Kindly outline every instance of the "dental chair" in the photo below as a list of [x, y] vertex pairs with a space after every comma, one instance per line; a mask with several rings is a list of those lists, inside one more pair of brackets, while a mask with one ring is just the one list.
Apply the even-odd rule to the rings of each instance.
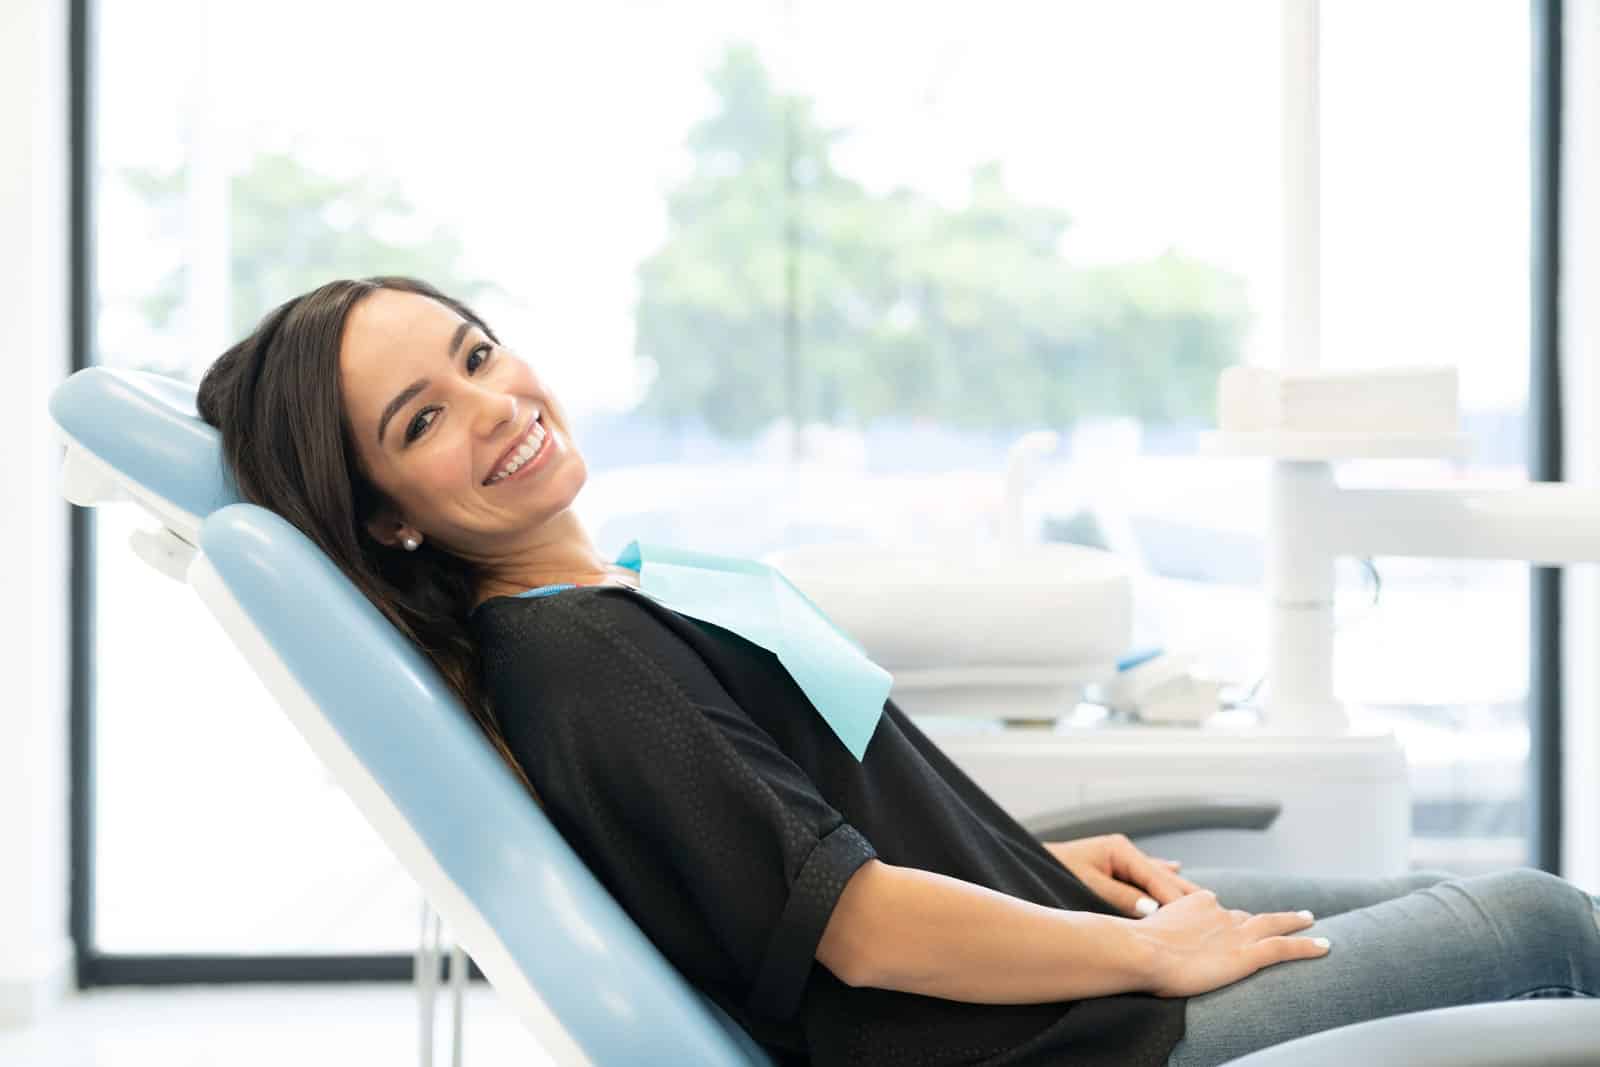
[[[195, 412], [193, 385], [148, 373], [97, 367], [78, 371], [55, 390], [49, 407], [66, 443], [62, 493], [81, 507], [130, 499], [157, 519], [157, 529], [134, 534], [133, 548], [149, 564], [194, 588], [311, 747], [422, 889], [424, 935], [413, 966], [421, 1005], [422, 1063], [431, 1064], [433, 1004], [443, 950], [441, 920], [449, 929], [454, 1012], [453, 1062], [459, 1067], [466, 955], [470, 955], [504, 1001], [556, 1061], [568, 1065], [680, 1064], [772, 1067], [774, 1061], [732, 1019], [674, 969], [590, 872], [516, 780], [423, 654], [399, 634], [311, 542], [276, 513], [240, 501], [224, 468], [218, 435]], [[1308, 1036], [1235, 1060], [1236, 1067], [1310, 1067], [1363, 1061], [1468, 1067], [1600, 1063], [1600, 999], [1506, 1001], [1394, 1016]], [[1116, 830], [1136, 836], [1191, 829], [1266, 827], [1277, 814], [1273, 805], [1211, 797], [1180, 805], [1165, 797], [1160, 803], [1074, 808], [1026, 823], [1041, 839], [1059, 840]]]

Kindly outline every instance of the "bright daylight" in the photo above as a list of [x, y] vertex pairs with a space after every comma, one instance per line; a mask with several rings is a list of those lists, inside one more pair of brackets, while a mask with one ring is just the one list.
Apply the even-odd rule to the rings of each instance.
[[0, 479], [22, 508], [13, 713], [0, 723], [11, 932], [0, 935], [0, 1064], [422, 1063], [1045, 1064], [1577, 1063], [1600, 1057], [1600, 674], [1595, 674], [1599, 313], [1589, 299], [1600, 258], [1600, 0], [1246, 0], [967, 4], [740, 2], [410, 5], [0, 0], [7, 142], [5, 348], [25, 387]]

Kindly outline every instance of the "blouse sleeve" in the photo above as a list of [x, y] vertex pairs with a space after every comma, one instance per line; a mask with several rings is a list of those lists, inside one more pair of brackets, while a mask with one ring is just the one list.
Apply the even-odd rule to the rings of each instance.
[[[501, 716], [513, 751], [524, 760], [558, 826], [640, 926], [688, 977], [732, 984], [754, 1013], [782, 1021], [797, 1011], [823, 931], [846, 882], [876, 851], [820, 794], [812, 781], [734, 701], [693, 651], [665, 626], [621, 628], [608, 612], [561, 611], [561, 625], [539, 633], [539, 655], [517, 657], [495, 688], [497, 705], [510, 693], [538, 694], [536, 717]], [[676, 642], [665, 657], [647, 655], [646, 641]]]

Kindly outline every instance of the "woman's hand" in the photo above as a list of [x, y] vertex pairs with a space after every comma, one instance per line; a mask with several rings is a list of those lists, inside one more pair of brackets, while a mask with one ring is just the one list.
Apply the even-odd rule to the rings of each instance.
[[1123, 834], [1109, 834], [1063, 842], [1048, 842], [1044, 845], [1058, 860], [1098, 895], [1123, 911], [1128, 917], [1143, 917], [1156, 909], [1147, 903], [1142, 910], [1137, 903], [1145, 897], [1153, 898], [1157, 905], [1165, 905], [1187, 894], [1199, 891], [1200, 887], [1177, 874], [1178, 861], [1156, 859], [1143, 853]]
[[1232, 983], [1276, 962], [1324, 956], [1329, 950], [1326, 939], [1286, 936], [1313, 924], [1314, 919], [1309, 912], [1252, 913], [1220, 907], [1213, 891], [1202, 890], [1183, 896], [1136, 925], [1137, 934], [1154, 948], [1148, 992], [1161, 997], [1196, 996]]

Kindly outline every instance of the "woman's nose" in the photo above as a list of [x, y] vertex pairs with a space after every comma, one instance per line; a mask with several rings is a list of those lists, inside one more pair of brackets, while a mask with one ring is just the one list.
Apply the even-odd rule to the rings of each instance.
[[493, 435], [500, 428], [501, 424], [509, 422], [514, 429], [518, 423], [518, 403], [515, 397], [507, 394], [499, 394], [486, 397], [480, 406], [477, 427], [479, 433], [485, 436]]

